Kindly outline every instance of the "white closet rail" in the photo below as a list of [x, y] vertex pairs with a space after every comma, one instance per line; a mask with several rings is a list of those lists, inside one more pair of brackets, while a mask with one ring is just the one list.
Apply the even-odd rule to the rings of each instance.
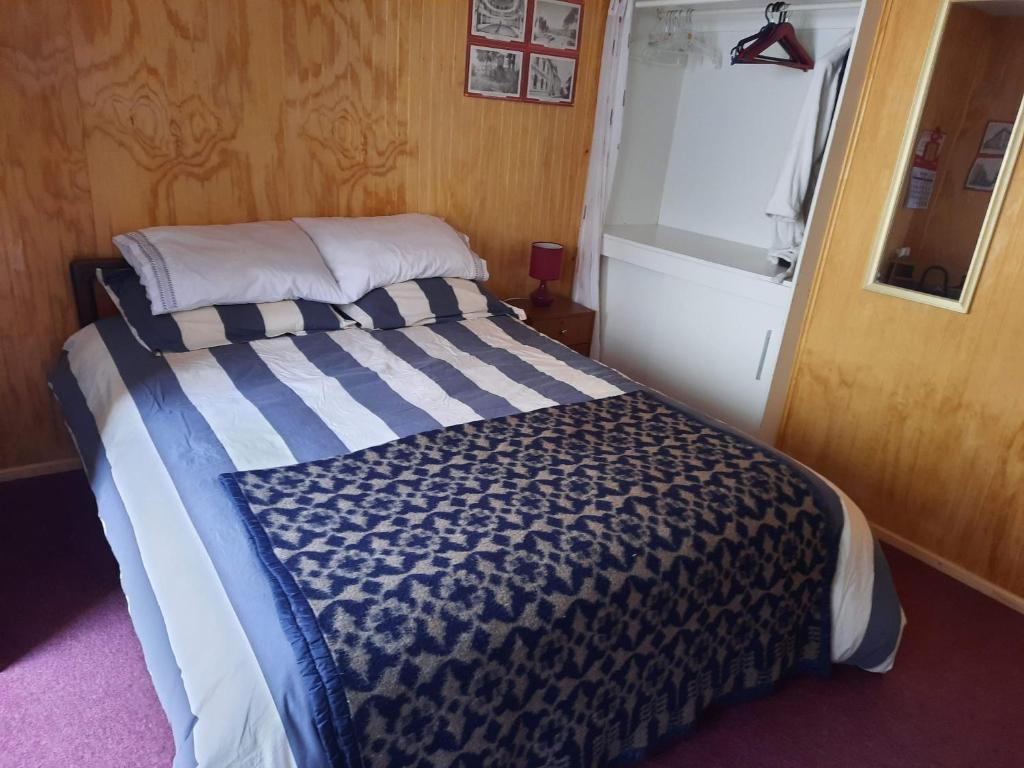
[[[714, 7], [722, 5], [722, 0], [636, 0], [635, 8], [639, 9], [648, 8], [665, 8], [694, 9], [695, 14], [707, 13], [724, 14], [744, 14], [764, 11], [764, 3], [743, 7]], [[788, 4], [785, 10], [790, 12], [836, 10], [843, 10], [860, 8], [861, 2], [833, 2], [831, 3], [794, 3]]]

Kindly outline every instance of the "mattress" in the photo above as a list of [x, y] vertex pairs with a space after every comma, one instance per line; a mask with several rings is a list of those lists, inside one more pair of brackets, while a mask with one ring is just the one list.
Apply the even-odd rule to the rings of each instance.
[[[260, 341], [157, 357], [142, 347], [121, 318], [109, 318], [82, 329], [68, 341], [51, 381], [90, 477], [111, 546], [121, 566], [122, 582], [157, 692], [170, 720], [176, 747], [175, 766], [320, 766], [329, 764], [295, 656], [275, 610], [274, 597], [242, 523], [217, 478], [225, 472], [270, 468], [331, 457], [438, 428], [619, 395], [638, 386], [615, 371], [577, 354], [511, 318], [480, 319], [388, 331], [344, 330]], [[844, 523], [832, 593], [832, 659], [883, 673], [892, 666], [904, 620], [885, 561], [859, 509], [842, 493]]]

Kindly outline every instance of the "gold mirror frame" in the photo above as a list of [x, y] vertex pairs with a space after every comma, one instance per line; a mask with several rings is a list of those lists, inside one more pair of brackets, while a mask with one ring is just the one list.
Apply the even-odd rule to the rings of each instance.
[[962, 313], [968, 313], [987, 256], [1009, 184], [1017, 162], [1024, 132], [1024, 97], [1019, 107], [1010, 140], [978, 238], [960, 298], [956, 300], [877, 282], [876, 276], [885, 256], [886, 245], [900, 199], [930, 88], [939, 51], [946, 28], [952, 4], [963, 0], [944, 0], [929, 47], [916, 92], [910, 117], [899, 155], [896, 168], [872, 254], [864, 287], [870, 291]]

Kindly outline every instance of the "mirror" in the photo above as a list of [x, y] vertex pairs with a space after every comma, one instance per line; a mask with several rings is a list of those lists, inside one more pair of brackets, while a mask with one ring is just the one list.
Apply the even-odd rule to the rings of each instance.
[[968, 311], [1021, 143], [1021, 112], [1024, 93], [1024, 0], [946, 0], [923, 72], [885, 216], [867, 278], [868, 289], [962, 312]]

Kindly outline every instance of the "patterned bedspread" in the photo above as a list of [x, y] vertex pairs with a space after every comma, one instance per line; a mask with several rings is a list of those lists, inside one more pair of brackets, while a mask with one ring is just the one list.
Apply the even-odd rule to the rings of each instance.
[[336, 458], [279, 468], [224, 475], [274, 584], [282, 619], [305, 675], [322, 739], [338, 766], [526, 765], [591, 766], [640, 755], [658, 740], [688, 730], [711, 703], [758, 694], [792, 672], [826, 673], [829, 667], [830, 591], [843, 519], [839, 499], [822, 481], [786, 460], [639, 391], [620, 396], [551, 408], [419, 434]]

